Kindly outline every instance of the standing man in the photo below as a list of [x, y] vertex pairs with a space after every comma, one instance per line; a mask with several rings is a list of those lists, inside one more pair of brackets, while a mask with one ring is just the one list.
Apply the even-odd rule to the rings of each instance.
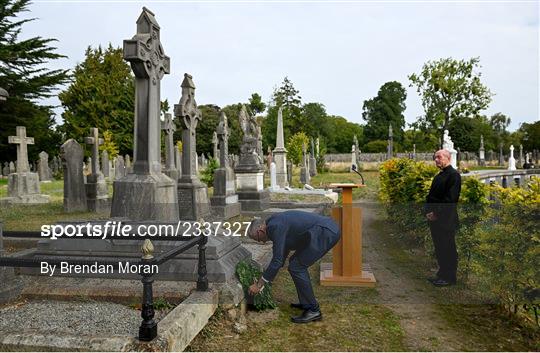
[[258, 218], [253, 220], [248, 231], [248, 237], [260, 242], [272, 241], [273, 255], [272, 260], [260, 279], [249, 287], [249, 293], [253, 295], [261, 292], [265, 284], [273, 281], [279, 270], [284, 265], [290, 251], [295, 251], [289, 260], [288, 270], [294, 282], [300, 302], [291, 304], [294, 308], [304, 309], [302, 315], [290, 318], [295, 323], [306, 323], [321, 320], [322, 315], [311, 284], [308, 268], [327, 253], [340, 240], [340, 231], [338, 225], [330, 218], [302, 211], [287, 211], [282, 213], [274, 214], [265, 221]]
[[455, 241], [455, 236], [459, 223], [457, 211], [457, 204], [461, 189], [461, 178], [459, 173], [451, 166], [450, 162], [451, 156], [447, 150], [442, 149], [435, 153], [435, 164], [442, 171], [434, 177], [429, 193], [426, 199], [425, 214], [429, 224], [439, 269], [435, 278], [430, 278], [429, 281], [434, 285], [439, 287], [452, 285], [456, 283], [456, 278], [458, 258]]

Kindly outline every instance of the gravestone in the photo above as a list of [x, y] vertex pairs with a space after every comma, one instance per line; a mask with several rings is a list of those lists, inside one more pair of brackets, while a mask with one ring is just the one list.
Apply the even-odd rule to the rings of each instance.
[[64, 193], [63, 206], [65, 212], [83, 212], [88, 210], [87, 200], [83, 174], [83, 168], [84, 152], [82, 146], [73, 139], [69, 139], [60, 148], [61, 153], [64, 181]]
[[173, 134], [176, 129], [174, 122], [170, 113], [165, 113], [165, 119], [161, 123], [161, 128], [165, 133], [165, 167], [163, 173], [170, 177], [173, 181], [177, 182], [179, 175], [175, 165], [175, 151], [176, 147], [174, 143], [174, 138]]
[[317, 171], [315, 155], [314, 141], [312, 137], [311, 139], [311, 149], [309, 157], [309, 171], [310, 177], [317, 175]]
[[[292, 185], [292, 181], [293, 167], [292, 161], [288, 160], [290, 161], [287, 161], [287, 178], [288, 186]], [[278, 184], [279, 186], [279, 183]]]
[[283, 124], [282, 107], [279, 107], [278, 112], [277, 122], [276, 141], [276, 146], [273, 151], [273, 160], [276, 164], [276, 177], [278, 186], [283, 188], [289, 186], [290, 184], [288, 176], [287, 151], [284, 144], [284, 135]]
[[49, 168], [48, 155], [45, 151], [43, 151], [39, 153], [38, 173], [40, 181], [45, 182], [50, 182], [51, 180], [51, 172]]
[[355, 134], [353, 139], [354, 149], [354, 163], [351, 164], [355, 164], [358, 168], [359, 160], [359, 145], [357, 137], [357, 135]]
[[4, 162], [3, 173], [3, 175], [7, 177], [10, 173], [9, 163], [8, 162]]
[[510, 153], [508, 162], [509, 162], [508, 170], [512, 170], [510, 171], [516, 170], [516, 161], [514, 157], [514, 147], [512, 144], [510, 147]]
[[177, 172], [178, 176], [177, 181], [180, 177], [182, 173], [181, 165], [182, 163], [182, 151], [181, 153], [177, 145], [176, 144], [174, 149], [175, 157], [175, 165]]
[[523, 155], [523, 146], [524, 145], [520, 144], [519, 155], [518, 167], [521, 168], [522, 168], [524, 162]]
[[115, 172], [115, 180], [118, 180], [126, 176], [126, 173], [124, 161], [123, 157], [121, 155], [117, 155], [115, 159], [115, 168], [114, 166]]
[[99, 145], [103, 144], [103, 139], [99, 137], [99, 132], [97, 128], [91, 128], [91, 137], [85, 137], [85, 143], [92, 146], [91, 173], [86, 178], [86, 184], [85, 184], [88, 209], [91, 212], [109, 213], [109, 209], [108, 188], [103, 174], [100, 169], [99, 156]]
[[207, 186], [200, 181], [196, 172], [196, 162], [197, 158], [196, 145], [196, 129], [199, 122], [202, 118], [201, 112], [198, 108], [195, 99], [195, 86], [192, 79], [192, 76], [186, 73], [183, 81], [181, 85], [182, 93], [179, 103], [174, 106], [174, 113], [177, 120], [181, 122], [182, 130], [182, 144], [183, 148], [182, 175], [178, 182], [177, 188], [179, 208], [179, 215], [181, 220], [196, 220], [207, 217], [210, 213]]
[[443, 149], [447, 150], [450, 153], [451, 157], [451, 161], [450, 161], [453, 168], [456, 169], [458, 168], [457, 161], [457, 150], [454, 149], [454, 144], [449, 134], [448, 130], [444, 130], [443, 143]]
[[277, 183], [276, 172], [276, 164], [273, 162], [272, 161], [270, 168], [270, 184], [271, 182], [270, 189], [272, 191], [279, 190], [279, 187]]
[[125, 164], [126, 175], [132, 173], [133, 173], [133, 168], [130, 155], [126, 154], [124, 158]]
[[309, 184], [310, 182], [309, 165], [309, 161], [307, 153], [307, 148], [305, 142], [302, 147], [303, 155], [302, 165], [301, 169], [300, 180], [302, 184]]
[[84, 174], [88, 175], [92, 174], [93, 170], [92, 172], [92, 159], [93, 158], [89, 157], [88, 156], [86, 166], [85, 170], [86, 168], [86, 173]]
[[480, 138], [479, 158], [479, 162], [478, 162], [480, 166], [484, 166], [486, 165], [485, 156], [484, 144], [483, 135], [481, 135]]
[[220, 160], [220, 156], [218, 146], [218, 141], [217, 132], [215, 131], [214, 130], [212, 139], [213, 149], [213, 159], [219, 162], [218, 163], [219, 165]]
[[101, 154], [101, 164], [102, 172], [105, 178], [109, 178], [111, 175], [110, 167], [109, 162], [109, 158], [107, 150], [103, 150]]
[[9, 174], [13, 173], [17, 173], [15, 172], [17, 171], [15, 165], [12, 161], [10, 162], [9, 163]]
[[270, 169], [271, 163], [273, 162], [273, 158], [272, 151], [270, 146], [268, 146], [266, 160], [266, 165], [268, 169], [269, 171]]
[[498, 165], [500, 166], [504, 166], [504, 159], [503, 148], [503, 144], [501, 141], [499, 144]]
[[316, 158], [319, 158], [320, 154], [319, 155], [320, 151], [320, 144], [319, 137], [317, 137], [316, 140], [315, 144], [316, 146]]
[[3, 202], [10, 203], [23, 203], [27, 204], [38, 203], [49, 203], [49, 196], [40, 194], [40, 189], [39, 178], [37, 173], [30, 172], [29, 168], [27, 146], [29, 144], [34, 144], [34, 139], [26, 136], [26, 128], [23, 126], [16, 126], [17, 136], [8, 136], [8, 143], [17, 145], [17, 162], [16, 172], [8, 174], [8, 197], [3, 200]]
[[356, 148], [355, 144], [353, 144], [351, 150], [351, 165], [349, 169], [350, 172], [354, 171], [353, 166], [359, 167], [357, 165], [356, 152]]
[[249, 115], [244, 104], [239, 112], [239, 124], [243, 132], [242, 143], [240, 147], [240, 156], [237, 164], [235, 168], [237, 189], [241, 206], [242, 212], [259, 212], [269, 207], [270, 195], [268, 191], [264, 189], [264, 169], [261, 158], [258, 153], [259, 129], [257, 121], [253, 116]]
[[228, 145], [228, 135], [229, 137], [227, 118], [224, 112], [221, 110], [219, 124], [217, 128], [216, 138], [218, 139], [220, 158], [220, 167], [214, 171], [214, 180], [213, 185], [214, 189], [214, 193], [210, 201], [211, 203], [212, 213], [222, 219], [228, 219], [236, 216], [240, 214], [241, 206], [238, 200], [238, 196], [236, 193], [234, 170], [229, 166]]
[[388, 138], [387, 153], [387, 159], [392, 159], [393, 157], [393, 133], [392, 126], [390, 123], [389, 128]]
[[[134, 162], [132, 168], [126, 176], [114, 182], [113, 199], [111, 213], [111, 217], [124, 217], [134, 220], [178, 220], [178, 201], [175, 187], [176, 183], [161, 171], [160, 100], [160, 82], [164, 75], [170, 73], [170, 62], [169, 57], [165, 55], [160, 40], [160, 28], [152, 12], [144, 8], [137, 21], [137, 33], [131, 40], [124, 40], [123, 53], [124, 59], [129, 62], [135, 75], [135, 103]], [[128, 167], [128, 159], [125, 166]]]

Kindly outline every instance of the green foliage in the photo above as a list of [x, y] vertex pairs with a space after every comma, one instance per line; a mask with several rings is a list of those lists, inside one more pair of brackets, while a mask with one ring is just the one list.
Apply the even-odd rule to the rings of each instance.
[[96, 49], [88, 47], [85, 53], [85, 60], [74, 68], [74, 80], [66, 90], [59, 94], [59, 98], [64, 109], [62, 116], [65, 122], [62, 128], [66, 134], [66, 138], [73, 138], [80, 141], [87, 135], [92, 127], [96, 127], [101, 131], [109, 130], [113, 132], [113, 140], [122, 155], [132, 152], [133, 146], [135, 88], [130, 66], [124, 61], [121, 48], [113, 48], [110, 44], [105, 51], [100, 46]]
[[469, 117], [479, 115], [482, 110], [486, 109], [491, 101], [492, 94], [487, 87], [480, 82], [481, 73], [474, 71], [480, 67], [479, 58], [472, 58], [468, 60], [457, 60], [450, 58], [445, 58], [435, 61], [429, 61], [423, 65], [421, 73], [409, 75], [410, 87], [414, 86], [421, 97], [425, 115], [418, 121], [425, 131], [430, 129], [438, 131], [441, 145], [444, 130], [448, 128], [450, 121], [458, 117]]
[[28, 11], [29, 0], [0, 0], [0, 86], [8, 92], [9, 96], [7, 100], [0, 105], [0, 120], [2, 124], [0, 131], [0, 154], [3, 160], [16, 160], [16, 146], [8, 143], [8, 136], [15, 135], [16, 126], [26, 126], [27, 136], [34, 137], [35, 145], [30, 145], [28, 151], [30, 160], [36, 159], [39, 152], [43, 150], [47, 152], [52, 156], [57, 155], [61, 141], [61, 135], [53, 129], [55, 123], [52, 106], [39, 105], [35, 102], [40, 99], [54, 96], [58, 86], [67, 82], [69, 77], [67, 70], [52, 70], [47, 67], [51, 62], [64, 56], [55, 52], [56, 48], [50, 45], [57, 40], [38, 37], [19, 39], [24, 24], [35, 20], [31, 18], [21, 19], [22, 13]]
[[326, 172], [329, 170], [326, 167], [325, 157], [326, 153], [326, 148], [324, 145], [320, 145], [319, 148], [319, 153], [317, 157], [316, 155], [316, 164], [317, 172], [320, 173]]
[[250, 99], [249, 100], [249, 108], [253, 114], [258, 114], [263, 112], [266, 108], [266, 104], [262, 101], [262, 97], [257, 93], [253, 93]]
[[153, 308], [156, 310], [167, 310], [171, 309], [175, 307], [176, 306], [165, 299], [166, 298], [158, 297], [160, 298], [156, 298], [153, 302]]
[[201, 181], [205, 183], [209, 187], [213, 186], [214, 176], [214, 174], [215, 170], [219, 168], [218, 162], [215, 158], [210, 158], [208, 161], [207, 167], [201, 171]]
[[357, 135], [360, 145], [363, 145], [363, 128], [361, 125], [347, 121], [345, 118], [338, 116], [329, 116], [329, 126], [330, 126], [328, 134], [330, 134], [326, 143], [328, 153], [350, 153], [353, 142], [354, 135]]
[[394, 141], [399, 142], [403, 142], [403, 130], [405, 126], [405, 121], [404, 112], [406, 108], [405, 102], [406, 98], [406, 90], [399, 82], [394, 81], [384, 83], [380, 88], [376, 97], [364, 101], [362, 117], [367, 123], [364, 129], [364, 133], [366, 141], [380, 140], [384, 140], [388, 139], [389, 125], [391, 124], [393, 129]]
[[537, 121], [533, 123], [522, 123], [520, 127], [519, 131], [523, 133], [523, 146], [526, 151], [531, 151], [535, 149], [540, 150], [540, 121]]
[[304, 132], [299, 132], [290, 137], [286, 145], [287, 152], [287, 158], [290, 159], [293, 164], [298, 165], [302, 162], [303, 150], [304, 143], [307, 147], [309, 143], [309, 138]]
[[103, 144], [99, 146], [100, 151], [106, 150], [110, 159], [111, 159], [117, 156], [119, 152], [118, 148], [113, 138], [113, 134], [110, 130], [105, 130], [103, 133]]
[[366, 153], [386, 153], [387, 151], [388, 142], [384, 140], [374, 140], [367, 143], [363, 146], [362, 151]]
[[[252, 265], [244, 261], [242, 261], [237, 264], [236, 269], [236, 273], [245, 293], [248, 289], [254, 282], [254, 280], [258, 280], [262, 274], [261, 271]], [[271, 289], [271, 284], [267, 283], [264, 288], [260, 294], [254, 296], [254, 303], [255, 308], [259, 311], [276, 308], [277, 306], [273, 299]]]
[[[215, 105], [202, 105], [198, 107], [201, 111], [203, 117], [197, 126], [196, 149], [198, 154], [203, 153], [209, 155], [213, 155], [213, 145], [212, 140], [213, 134], [219, 124], [219, 120], [220, 108]], [[180, 130], [178, 134], [178, 138], [181, 139], [181, 129], [177, 129]], [[229, 121], [232, 117], [227, 116]]]

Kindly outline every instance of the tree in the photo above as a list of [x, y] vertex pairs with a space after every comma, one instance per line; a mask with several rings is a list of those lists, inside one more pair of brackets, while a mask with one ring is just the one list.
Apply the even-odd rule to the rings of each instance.
[[265, 111], [266, 107], [266, 105], [262, 100], [261, 96], [257, 93], [253, 93], [250, 99], [249, 100], [249, 109], [251, 110], [252, 114], [259, 114]]
[[354, 135], [356, 135], [359, 141], [359, 145], [363, 145], [363, 128], [361, 125], [347, 121], [345, 118], [338, 116], [329, 116], [329, 121], [333, 134], [331, 140], [327, 144], [327, 149], [328, 153], [349, 153], [353, 144]]
[[121, 154], [132, 153], [133, 145], [134, 117], [134, 103], [135, 95], [134, 80], [130, 67], [123, 59], [122, 48], [113, 48], [110, 44], [105, 51], [100, 46], [96, 49], [88, 47], [85, 53], [85, 60], [74, 68], [74, 79], [68, 88], [60, 94], [59, 98], [64, 109], [62, 116], [65, 122], [62, 128], [68, 138], [74, 138], [80, 141], [88, 133], [90, 128], [97, 127], [102, 133], [107, 130], [113, 132], [113, 141], [119, 149]]
[[511, 122], [511, 119], [505, 115], [499, 112], [491, 116], [490, 120], [490, 124], [495, 134], [497, 142], [497, 146], [500, 148], [504, 148], [505, 143], [508, 138], [507, 128]]
[[482, 110], [486, 109], [491, 101], [492, 93], [480, 81], [481, 73], [474, 70], [480, 67], [479, 58], [472, 58], [468, 61], [462, 60], [457, 61], [451, 58], [444, 58], [437, 61], [429, 61], [425, 63], [420, 73], [409, 75], [410, 87], [415, 86], [420, 95], [425, 113], [424, 119], [425, 123], [439, 132], [440, 144], [442, 148], [442, 139], [444, 132], [448, 127], [451, 120], [457, 117], [472, 117], [480, 114]]
[[484, 139], [484, 149], [489, 150], [495, 148], [494, 137], [495, 137], [494, 132], [489, 122], [485, 116], [477, 116], [472, 118], [466, 117], [457, 117], [450, 122], [449, 127], [449, 132], [455, 146], [460, 148], [461, 151], [472, 151], [470, 152], [479, 151], [480, 146], [481, 135]]
[[305, 144], [307, 149], [306, 152], [310, 151], [309, 150], [309, 138], [304, 132], [299, 132], [290, 137], [286, 145], [287, 152], [287, 156], [295, 165], [299, 165], [302, 161], [303, 153], [303, 145]]
[[33, 18], [21, 20], [17, 18], [21, 12], [28, 11], [29, 0], [0, 0], [0, 86], [9, 92], [9, 98], [0, 105], [0, 118], [2, 125], [0, 132], [0, 155], [7, 159], [16, 160], [16, 146], [8, 143], [8, 135], [15, 135], [16, 125], [26, 126], [28, 136], [34, 137], [35, 145], [29, 145], [29, 156], [31, 160], [37, 158], [37, 154], [43, 149], [51, 155], [57, 155], [61, 140], [61, 135], [51, 127], [55, 124], [52, 106], [42, 105], [36, 103], [41, 99], [53, 96], [59, 85], [66, 83], [69, 77], [67, 70], [51, 70], [46, 65], [51, 61], [66, 56], [56, 53], [56, 48], [50, 45], [57, 39], [45, 39], [41, 37], [34, 37], [22, 40], [18, 38], [24, 24], [33, 21]]
[[388, 140], [388, 135], [389, 125], [392, 125], [394, 136], [394, 140], [399, 143], [403, 143], [403, 131], [405, 127], [405, 121], [404, 112], [406, 108], [405, 102], [406, 96], [406, 90], [398, 81], [391, 81], [382, 85], [378, 92], [377, 96], [369, 100], [364, 100], [362, 117], [367, 123], [364, 129], [364, 136], [367, 141], [384, 140]]
[[532, 151], [535, 149], [540, 150], [540, 121], [537, 121], [533, 123], [522, 123], [519, 129], [523, 134], [523, 146], [526, 151]]

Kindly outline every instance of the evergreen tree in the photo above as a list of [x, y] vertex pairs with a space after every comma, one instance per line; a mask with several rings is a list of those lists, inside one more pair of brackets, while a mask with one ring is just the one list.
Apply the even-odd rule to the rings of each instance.
[[53, 129], [54, 122], [54, 114], [51, 106], [37, 104], [39, 100], [53, 96], [58, 86], [67, 82], [68, 78], [67, 70], [51, 70], [46, 67], [51, 60], [66, 57], [55, 52], [56, 48], [50, 45], [57, 40], [37, 37], [22, 40], [18, 38], [24, 24], [35, 19], [22, 19], [18, 18], [21, 12], [28, 11], [29, 0], [0, 0], [0, 86], [9, 92], [9, 98], [0, 105], [0, 118], [2, 125], [0, 132], [0, 155], [3, 159], [16, 160], [16, 146], [8, 144], [8, 135], [15, 135], [16, 125], [25, 126], [27, 130], [27, 135], [35, 138], [35, 145], [29, 145], [29, 154], [30, 160], [37, 159], [37, 155], [42, 149], [52, 155], [56, 155], [61, 141], [61, 135]]
[[[105, 51], [100, 46], [96, 49], [88, 47], [85, 53], [85, 60], [74, 68], [74, 79], [69, 87], [58, 96], [65, 111], [61, 114], [64, 120], [63, 130], [68, 138], [73, 138], [80, 141], [89, 133], [90, 128], [96, 127], [100, 130], [100, 134], [107, 130], [112, 132], [115, 145], [118, 146], [120, 154], [132, 154], [133, 144], [134, 118], [134, 104], [135, 94], [134, 81], [130, 66], [124, 61], [121, 48], [113, 48], [110, 44]], [[165, 108], [166, 103], [161, 106]]]

